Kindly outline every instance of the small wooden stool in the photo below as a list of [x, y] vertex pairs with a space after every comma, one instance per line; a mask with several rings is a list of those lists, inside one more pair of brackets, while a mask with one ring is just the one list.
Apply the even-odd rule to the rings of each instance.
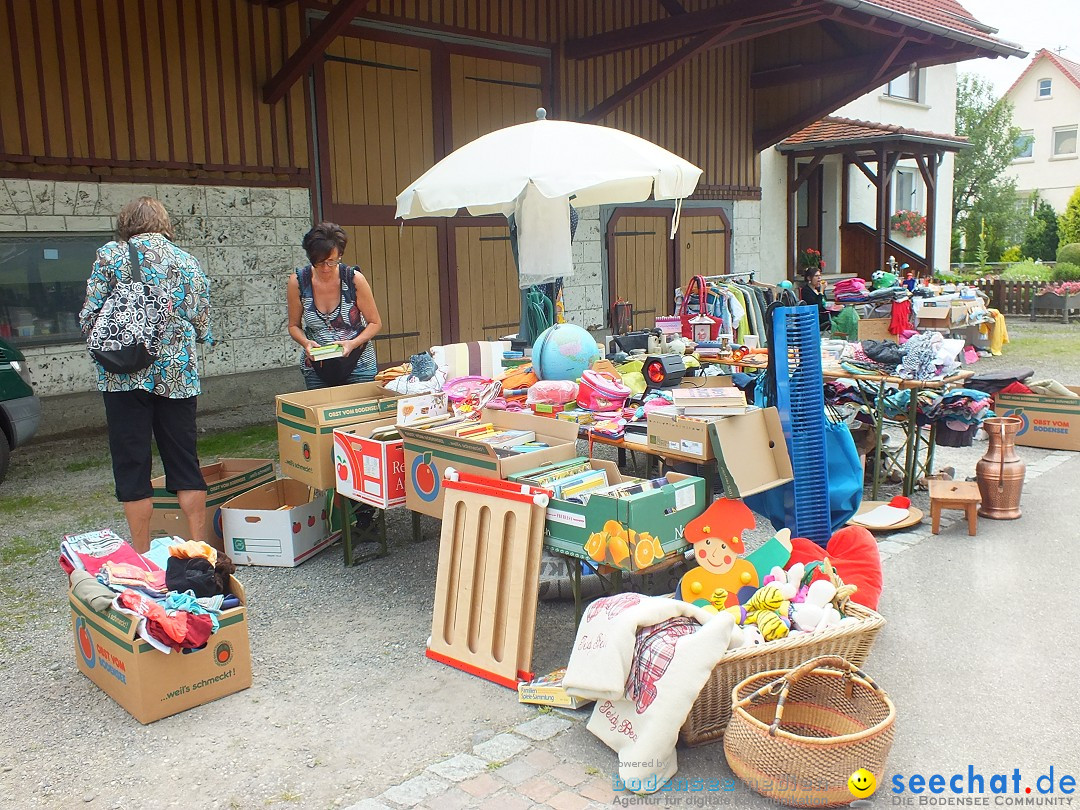
[[939, 533], [941, 513], [942, 509], [955, 509], [965, 511], [967, 519], [969, 536], [975, 536], [977, 532], [977, 510], [982, 498], [976, 482], [941, 480], [930, 479], [929, 484], [930, 505], [932, 524], [932, 531], [935, 535]]

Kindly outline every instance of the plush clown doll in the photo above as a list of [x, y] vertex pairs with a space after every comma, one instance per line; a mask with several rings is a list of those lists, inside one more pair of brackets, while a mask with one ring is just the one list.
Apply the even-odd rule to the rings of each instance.
[[741, 557], [745, 550], [741, 532], [756, 526], [753, 514], [741, 501], [719, 498], [703, 514], [686, 524], [685, 537], [692, 544], [698, 567], [687, 572], [680, 581], [679, 592], [682, 600], [704, 606], [711, 605], [719, 609], [737, 606], [753, 595], [773, 566], [785, 567], [791, 555], [790, 530], [784, 529], [749, 555]]

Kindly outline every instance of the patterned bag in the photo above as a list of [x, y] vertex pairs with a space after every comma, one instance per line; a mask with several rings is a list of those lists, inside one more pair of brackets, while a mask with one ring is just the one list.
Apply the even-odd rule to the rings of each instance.
[[171, 307], [168, 295], [160, 286], [152, 286], [143, 280], [137, 251], [129, 240], [128, 246], [131, 281], [123, 281], [118, 277], [116, 285], [106, 299], [88, 335], [87, 344], [91, 357], [108, 372], [115, 374], [132, 374], [148, 368], [157, 358], [163, 338], [165, 323]]

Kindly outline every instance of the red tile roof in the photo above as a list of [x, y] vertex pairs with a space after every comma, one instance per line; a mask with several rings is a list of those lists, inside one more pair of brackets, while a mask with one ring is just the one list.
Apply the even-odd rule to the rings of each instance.
[[839, 117], [827, 116], [792, 135], [782, 142], [785, 145], [795, 145], [842, 141], [864, 141], [872, 139], [882, 139], [906, 136], [916, 139], [931, 139], [966, 144], [968, 139], [962, 136], [934, 133], [915, 130], [893, 125]]
[[1013, 91], [1027, 74], [1041, 59], [1046, 58], [1053, 64], [1070, 80], [1080, 89], [1080, 64], [1070, 61], [1047, 49], [1040, 49], [1035, 55], [1006, 93], [1005, 96]]
[[913, 18], [914, 26], [925, 30], [944, 29], [937, 34], [965, 41], [975, 41], [1000, 55], [1027, 55], [1018, 45], [994, 36], [996, 29], [979, 21], [956, 0], [828, 0], [836, 5], [861, 11], [876, 16], [904, 22], [898, 15]]

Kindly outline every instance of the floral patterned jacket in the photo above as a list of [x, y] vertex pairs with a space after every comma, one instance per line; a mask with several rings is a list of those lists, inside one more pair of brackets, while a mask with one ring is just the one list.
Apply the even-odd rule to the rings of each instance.
[[[143, 277], [148, 283], [165, 285], [173, 309], [167, 320], [159, 357], [148, 369], [132, 374], [112, 374], [97, 365], [99, 390], [108, 392], [143, 390], [168, 398], [188, 398], [201, 394], [195, 343], [213, 344], [210, 320], [209, 281], [195, 258], [175, 245], [161, 233], [138, 234], [131, 239], [141, 259]], [[131, 276], [127, 245], [124, 241], [112, 241], [99, 248], [87, 286], [86, 300], [79, 314], [79, 323], [84, 334], [88, 334], [117, 279], [128, 280]]]

